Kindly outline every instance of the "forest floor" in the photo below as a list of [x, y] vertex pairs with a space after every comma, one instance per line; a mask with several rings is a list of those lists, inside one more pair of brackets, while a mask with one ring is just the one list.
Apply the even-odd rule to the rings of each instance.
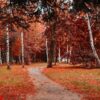
[[0, 100], [26, 100], [26, 98], [29, 98], [32, 94], [33, 96], [35, 92], [35, 88], [32, 81], [29, 76], [26, 68], [23, 68], [19, 65], [13, 65], [11, 69], [12, 70], [6, 70], [8, 69], [4, 66], [0, 66]]
[[79, 93], [83, 95], [83, 100], [100, 100], [100, 69], [89, 69], [81, 68], [80, 66], [76, 66], [63, 64], [59, 64], [57, 65], [52, 68], [47, 69], [47, 67], [43, 72], [47, 77], [60, 84], [64, 86], [65, 88], [77, 93]]
[[0, 69], [0, 100], [100, 100], [100, 69], [86, 69], [79, 66], [81, 65], [76, 65], [58, 64], [52, 68], [47, 69], [46, 67], [46, 63], [33, 63], [35, 64], [26, 65], [25, 68], [21, 68], [23, 67], [19, 65], [13, 65], [11, 69], [12, 70], [8, 70], [7, 71], [6, 66], [1, 66]]
[[40, 67], [39, 65], [35, 64], [33, 69], [32, 67], [30, 68], [28, 68], [29, 73], [31, 78], [33, 78], [33, 83], [34, 83], [36, 88], [36, 92], [34, 96], [31, 96], [29, 100], [81, 100], [81, 96], [76, 93], [70, 91], [64, 88], [64, 87], [57, 83], [53, 81], [44, 75], [42, 72], [43, 71], [45, 67], [44, 66]]

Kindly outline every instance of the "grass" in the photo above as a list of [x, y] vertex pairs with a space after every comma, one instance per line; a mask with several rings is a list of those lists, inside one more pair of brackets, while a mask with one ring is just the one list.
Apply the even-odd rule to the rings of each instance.
[[20, 97], [24, 98], [22, 99], [20, 98], [20, 100], [25, 100], [25, 96], [29, 94], [32, 94], [33, 96], [34, 92], [34, 86], [31, 79], [29, 78], [26, 68], [22, 68], [22, 67], [18, 65], [14, 65], [11, 70], [6, 70], [8, 69], [4, 66], [0, 67], [0, 96], [3, 96], [3, 98], [9, 98], [9, 100], [12, 100], [12, 97], [14, 97], [14, 100], [17, 100], [19, 96]]
[[100, 100], [100, 70], [98, 69], [86, 69], [82, 68], [79, 66], [73, 66], [67, 65], [63, 64], [65, 65], [59, 64], [61, 65], [57, 65], [52, 68], [48, 69], [45, 69], [44, 71], [45, 75], [46, 75], [53, 80], [61, 84], [66, 87], [66, 88], [71, 90], [71, 91], [79, 93], [83, 95], [85, 97], [82, 99], [87, 100]]

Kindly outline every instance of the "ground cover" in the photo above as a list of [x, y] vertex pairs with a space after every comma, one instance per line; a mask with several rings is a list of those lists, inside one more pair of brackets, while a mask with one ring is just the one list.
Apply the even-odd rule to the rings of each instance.
[[3, 100], [25, 100], [26, 98], [26, 96], [33, 95], [34, 95], [34, 93], [35, 89], [31, 79], [30, 78], [27, 72], [27, 69], [26, 68], [22, 68], [22, 67], [18, 65], [13, 65], [15, 66], [12, 66], [11, 70], [7, 70], [5, 66], [1, 66], [0, 69], [0, 97], [4, 99], [1, 100], [5, 99]]
[[65, 65], [65, 64], [63, 65], [59, 64], [61, 65], [57, 65], [52, 68], [47, 69], [47, 68], [43, 71], [45, 74], [46, 75], [51, 79], [61, 84], [67, 88], [67, 89], [71, 89], [70, 90], [84, 95], [84, 98], [82, 99], [87, 100], [100, 100], [100, 70], [98, 69], [88, 69], [82, 68], [79, 66], [75, 66]]

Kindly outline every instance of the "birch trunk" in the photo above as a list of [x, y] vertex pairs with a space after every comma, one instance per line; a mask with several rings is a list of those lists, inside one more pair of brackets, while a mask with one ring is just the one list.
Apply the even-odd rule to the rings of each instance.
[[1, 48], [0, 49], [0, 63], [2, 66], [2, 59]]
[[69, 52], [69, 47], [67, 43], [67, 52], [66, 63], [68, 64]]
[[22, 66], [24, 69], [24, 35], [22, 31], [21, 34], [21, 47], [22, 59]]
[[7, 69], [10, 69], [10, 56], [9, 51], [10, 53], [9, 42], [9, 33], [8, 26], [7, 24], [6, 31], [6, 44], [7, 50], [6, 55], [7, 65]]
[[72, 47], [70, 47], [69, 53], [68, 64], [71, 63], [71, 57], [72, 51]]
[[59, 46], [58, 56], [58, 60], [60, 64], [61, 62], [61, 50]]
[[96, 51], [94, 44], [93, 36], [91, 26], [90, 21], [89, 14], [86, 15], [87, 19], [88, 29], [89, 31], [90, 43], [93, 53], [94, 56], [97, 61], [98, 65], [100, 66], [100, 59]]

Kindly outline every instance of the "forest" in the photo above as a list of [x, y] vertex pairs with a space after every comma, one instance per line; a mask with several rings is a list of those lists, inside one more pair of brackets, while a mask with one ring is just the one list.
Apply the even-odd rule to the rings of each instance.
[[[56, 65], [60, 64], [64, 64], [70, 66], [80, 65], [82, 68], [87, 69], [92, 69], [96, 68], [98, 71], [100, 67], [100, 0], [0, 0], [0, 67], [4, 66], [8, 69], [12, 69], [13, 71], [13, 65], [14, 65], [16, 69], [16, 65], [21, 66], [26, 69], [26, 66], [32, 65], [40, 63], [46, 63], [46, 68], [54, 68]], [[51, 73], [48, 77], [52, 77], [52, 70], [50, 69]], [[46, 69], [45, 74], [48, 74], [48, 69]], [[39, 100], [37, 99], [28, 99], [31, 100]], [[100, 100], [100, 99], [92, 99], [95, 100]], [[21, 73], [20, 71], [17, 73]], [[71, 100], [73, 99], [69, 99], [67, 100]], [[40, 99], [43, 100], [45, 99]], [[66, 100], [68, 99], [63, 99]], [[74, 99], [77, 100], [79, 99]]]
[[100, 65], [100, 57], [99, 59], [100, 52], [100, 48], [99, 44], [100, 34], [100, 4], [98, 0], [97, 1], [91, 0], [74, 1], [70, 0], [38, 0], [39, 1], [33, 0], [9, 0], [5, 1], [1, 0], [0, 5], [1, 5], [0, 10], [0, 17], [1, 15], [0, 26], [1, 29], [0, 34], [0, 63], [7, 63], [8, 68], [8, 70], [11, 63], [17, 63], [28, 64], [32, 62], [40, 61], [45, 62], [43, 61], [48, 62], [48, 67], [52, 67], [52, 63], [54, 62], [54, 63], [63, 61], [67, 63], [82, 63], [86, 66], [88, 67]]

